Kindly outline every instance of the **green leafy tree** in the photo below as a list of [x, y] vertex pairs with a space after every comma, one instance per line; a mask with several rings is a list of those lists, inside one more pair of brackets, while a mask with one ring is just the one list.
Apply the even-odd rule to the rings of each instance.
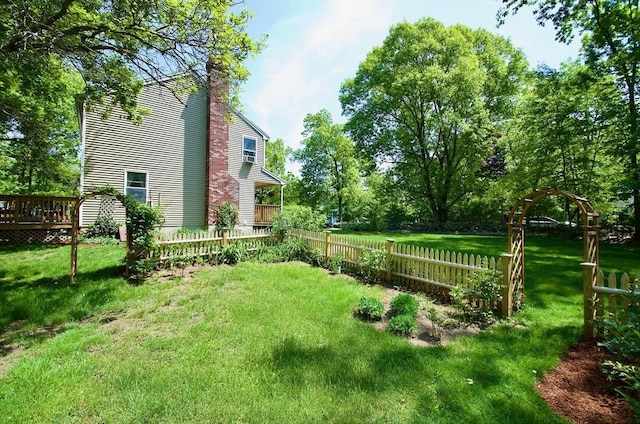
[[77, 188], [79, 169], [77, 150], [79, 145], [78, 121], [74, 98], [82, 91], [82, 81], [77, 73], [70, 72], [69, 68], [52, 57], [46, 55], [40, 58], [34, 58], [27, 67], [21, 68], [19, 76], [12, 83], [11, 87], [0, 94], [3, 101], [1, 115], [0, 136], [0, 173], [3, 177], [0, 186], [1, 192], [17, 194], [72, 194]]
[[353, 142], [345, 135], [342, 125], [334, 123], [328, 110], [324, 109], [315, 114], [308, 114], [304, 120], [302, 147], [294, 153], [294, 158], [301, 163], [302, 194], [312, 207], [326, 206], [329, 198], [338, 208], [338, 220], [342, 221], [344, 208], [350, 192], [359, 180], [359, 168], [355, 154]]
[[[542, 65], [536, 72], [530, 88], [524, 96], [518, 110], [514, 133], [507, 137], [510, 141], [510, 167], [509, 177], [516, 191], [522, 193], [541, 186], [552, 186], [578, 194], [589, 199], [600, 212], [611, 212], [615, 204], [615, 189], [624, 173], [613, 157], [608, 147], [614, 144], [619, 136], [617, 129], [619, 106], [616, 86], [610, 77], [595, 77], [586, 66], [576, 63], [567, 63], [559, 71]], [[564, 217], [574, 219], [571, 202], [563, 200]]]
[[265, 168], [282, 178], [286, 177], [286, 164], [287, 158], [292, 154], [292, 149], [284, 145], [284, 141], [280, 138], [266, 143], [266, 155]]
[[374, 48], [360, 65], [356, 75], [342, 85], [340, 98], [343, 112], [349, 119], [346, 127], [360, 149], [379, 163], [388, 162], [400, 186], [441, 225], [448, 221], [452, 208], [473, 191], [477, 181], [476, 174], [491, 151], [505, 121], [511, 114], [514, 97], [527, 64], [522, 54], [506, 39], [483, 30], [473, 30], [461, 25], [446, 27], [434, 19], [423, 19], [415, 23], [404, 22], [392, 27], [382, 46]]
[[556, 39], [565, 42], [572, 40], [576, 32], [582, 36], [582, 50], [588, 66], [593, 70], [602, 74], [610, 74], [614, 76], [618, 85], [620, 102], [624, 106], [619, 139], [615, 146], [617, 155], [625, 164], [627, 193], [633, 197], [633, 221], [636, 239], [640, 239], [640, 167], [638, 163], [638, 156], [640, 151], [640, 75], [638, 68], [640, 64], [640, 6], [637, 1], [591, 0], [504, 0], [504, 6], [497, 16], [502, 22], [509, 13], [517, 13], [523, 6], [533, 6], [537, 21], [542, 25], [547, 22], [551, 22], [556, 30]]
[[86, 85], [86, 95], [89, 100], [100, 101], [108, 94], [113, 105], [118, 105], [133, 118], [139, 117], [136, 98], [142, 86], [142, 79], [149, 79], [162, 83], [167, 76], [178, 74], [189, 75], [191, 84], [204, 80], [207, 72], [205, 65], [211, 61], [215, 71], [227, 76], [234, 100], [238, 84], [246, 79], [248, 73], [242, 61], [261, 48], [245, 32], [246, 23], [250, 15], [246, 9], [231, 13], [235, 0], [184, 0], [179, 2], [166, 0], [138, 0], [134, 2], [117, 0], [107, 2], [86, 0], [18, 0], [4, 3], [0, 15], [0, 80], [3, 85], [16, 77], [15, 69], [22, 69], [43, 56], [52, 57], [74, 66], [82, 76]]

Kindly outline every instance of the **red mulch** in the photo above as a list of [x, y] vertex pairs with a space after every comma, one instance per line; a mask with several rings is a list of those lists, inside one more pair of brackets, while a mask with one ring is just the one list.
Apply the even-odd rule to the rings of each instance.
[[611, 382], [607, 381], [606, 376], [602, 371], [602, 362], [606, 359], [613, 359], [605, 350], [598, 347], [594, 340], [582, 340], [566, 352], [561, 363], [552, 371], [547, 374], [537, 385], [537, 390], [552, 410], [573, 422], [583, 424], [623, 424], [633, 422], [634, 414], [624, 401], [614, 390], [615, 385]]

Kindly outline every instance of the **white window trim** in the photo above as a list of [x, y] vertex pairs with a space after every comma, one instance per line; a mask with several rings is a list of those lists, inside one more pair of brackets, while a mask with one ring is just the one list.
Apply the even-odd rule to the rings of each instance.
[[142, 173], [146, 175], [146, 198], [145, 203], [149, 204], [150, 198], [150, 174], [147, 170], [131, 169], [125, 169], [123, 173], [123, 194], [127, 195], [127, 173], [131, 172], [132, 173]]
[[[241, 148], [241, 152], [242, 162], [245, 163], [252, 163], [257, 164], [258, 162], [258, 137], [246, 135], [242, 135]], [[249, 150], [245, 148], [245, 139], [247, 139], [254, 140], [255, 144], [254, 157], [254, 162], [246, 161], [244, 155], [245, 150]]]

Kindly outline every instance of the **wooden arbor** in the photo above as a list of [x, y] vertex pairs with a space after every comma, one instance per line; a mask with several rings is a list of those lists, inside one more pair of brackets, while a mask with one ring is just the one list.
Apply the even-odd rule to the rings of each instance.
[[[598, 214], [587, 200], [567, 191], [547, 187], [534, 190], [517, 200], [511, 210], [508, 221], [508, 230], [510, 265], [506, 271], [508, 273], [509, 289], [507, 298], [503, 298], [504, 305], [503, 310], [510, 316], [514, 308], [520, 309], [524, 299], [524, 246], [526, 217], [531, 207], [541, 200], [548, 196], [562, 196], [570, 200], [577, 205], [581, 212], [583, 233], [584, 251], [582, 263], [585, 289], [587, 285], [593, 286], [596, 282], [599, 256], [598, 246], [599, 236]], [[585, 326], [591, 325], [593, 310], [592, 299], [585, 298]], [[589, 335], [590, 329], [585, 328], [585, 332]]]
[[[77, 273], [77, 257], [78, 237], [80, 226], [80, 208], [85, 200], [94, 198], [101, 195], [109, 195], [114, 197], [123, 204], [124, 196], [113, 189], [107, 188], [106, 189], [85, 194], [78, 199], [73, 209], [72, 216], [71, 250], [70, 283], [73, 284]], [[132, 255], [132, 239], [130, 235], [130, 231], [127, 231], [127, 236], [126, 247], [127, 245], [126, 258], [125, 275], [129, 276], [129, 270], [135, 259]]]

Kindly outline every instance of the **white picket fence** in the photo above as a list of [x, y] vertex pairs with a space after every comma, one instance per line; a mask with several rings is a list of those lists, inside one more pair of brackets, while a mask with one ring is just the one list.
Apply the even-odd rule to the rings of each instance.
[[213, 256], [219, 252], [225, 247], [231, 244], [241, 243], [244, 250], [252, 250], [261, 246], [274, 244], [275, 238], [269, 229], [255, 229], [251, 231], [237, 230], [234, 229], [230, 230], [225, 229], [221, 231], [165, 234], [158, 234], [156, 237], [156, 248], [152, 255], [162, 261], [172, 258], [181, 257]]
[[358, 268], [360, 255], [364, 250], [373, 249], [384, 251], [386, 256], [385, 265], [381, 272], [387, 281], [392, 281], [414, 290], [434, 294], [447, 294], [449, 290], [455, 287], [471, 287], [474, 280], [471, 276], [479, 272], [486, 272], [499, 274], [502, 279], [502, 268], [501, 261], [492, 257], [433, 249], [417, 246], [394, 243], [394, 239], [389, 239], [385, 242], [377, 240], [369, 240], [365, 238], [332, 234], [329, 230], [323, 233], [300, 230], [292, 230], [291, 234], [303, 238], [311, 249], [316, 249], [327, 259], [336, 254], [341, 254], [345, 265]]
[[598, 270], [596, 284], [593, 288], [594, 296], [595, 316], [598, 318], [605, 318], [608, 313], [615, 314], [620, 307], [628, 307], [632, 293], [640, 297], [640, 290], [638, 290], [638, 285], [640, 281], [640, 274], [632, 279], [627, 273], [623, 273], [619, 279], [613, 272], [609, 273], [606, 277], [602, 270]]

